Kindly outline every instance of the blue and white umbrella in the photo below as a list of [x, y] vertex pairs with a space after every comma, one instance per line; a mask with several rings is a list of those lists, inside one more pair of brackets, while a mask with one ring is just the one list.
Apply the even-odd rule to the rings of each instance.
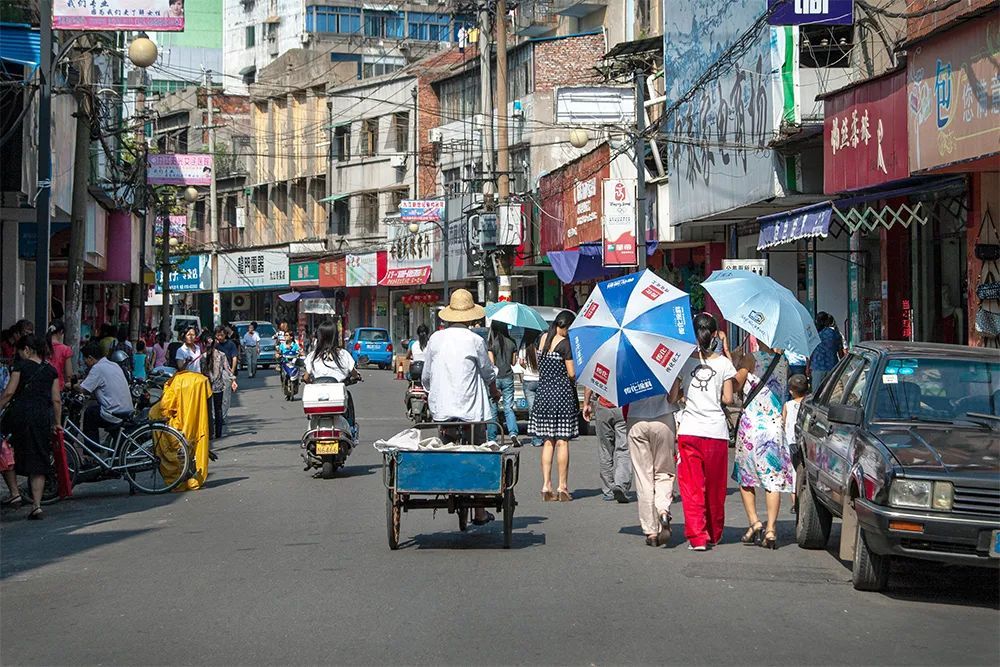
[[688, 295], [647, 270], [599, 283], [569, 329], [569, 335], [578, 381], [620, 406], [645, 398], [668, 393], [682, 366], [696, 346]]
[[798, 300], [792, 292], [769, 277], [743, 270], [723, 270], [713, 272], [701, 285], [712, 296], [724, 318], [771, 347], [807, 357], [820, 342], [811, 314]]

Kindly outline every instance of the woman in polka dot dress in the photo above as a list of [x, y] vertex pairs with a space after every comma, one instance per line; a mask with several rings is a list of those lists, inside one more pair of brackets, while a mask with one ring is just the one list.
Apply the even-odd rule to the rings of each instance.
[[[564, 310], [556, 318], [540, 341], [538, 359], [539, 383], [535, 400], [530, 415], [528, 432], [544, 441], [541, 460], [543, 483], [541, 494], [544, 501], [569, 501], [573, 498], [568, 491], [569, 440], [575, 439], [579, 433], [579, 404], [575, 384], [575, 370], [567, 333], [575, 318], [575, 314]], [[558, 466], [558, 487], [554, 494], [551, 484], [551, 470], [554, 456]]]

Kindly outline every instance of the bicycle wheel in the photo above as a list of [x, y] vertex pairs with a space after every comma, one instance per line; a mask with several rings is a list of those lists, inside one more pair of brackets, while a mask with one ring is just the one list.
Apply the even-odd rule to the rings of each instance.
[[124, 436], [119, 453], [119, 468], [124, 476], [134, 488], [144, 493], [157, 494], [168, 492], [187, 480], [189, 471], [190, 453], [188, 444], [182, 433], [167, 425], [158, 423], [150, 423]]

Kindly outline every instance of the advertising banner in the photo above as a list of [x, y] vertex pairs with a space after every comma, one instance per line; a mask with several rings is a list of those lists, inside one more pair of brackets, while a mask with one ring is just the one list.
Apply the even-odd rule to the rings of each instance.
[[150, 154], [148, 158], [147, 183], [151, 185], [210, 185], [212, 180], [213, 158], [212, 154]]
[[346, 270], [346, 282], [348, 287], [370, 287], [379, 285], [380, 269], [380, 256], [383, 274], [385, 270], [385, 253], [367, 253], [365, 254], [349, 254], [345, 256]]
[[320, 288], [346, 287], [346, 265], [344, 257], [338, 257], [323, 259], [320, 263], [320, 269], [319, 284]]
[[426, 267], [388, 269], [384, 277], [380, 280], [379, 284], [383, 286], [393, 287], [425, 285], [429, 281], [432, 269], [431, 265]]
[[853, 21], [853, 0], [769, 0], [769, 6], [771, 10], [768, 20], [769, 24], [777, 26], [786, 25], [851, 25]]
[[915, 173], [1000, 153], [1000, 66], [997, 59], [1000, 30], [1000, 18], [995, 12], [951, 29], [907, 50], [909, 153], [909, 170]]
[[287, 249], [283, 247], [224, 253], [218, 255], [219, 278], [218, 282], [220, 291], [245, 291], [261, 289], [289, 287], [288, 256]]
[[[169, 232], [170, 236], [179, 238], [187, 235], [188, 229], [187, 217], [183, 215], [169, 215]], [[156, 219], [154, 226], [154, 235], [161, 236], [163, 232], [164, 217], [161, 216]]]
[[[210, 269], [208, 265], [209, 256], [205, 255], [192, 255], [178, 262], [178, 258], [171, 258], [172, 267], [170, 274], [170, 291], [175, 292], [197, 292], [211, 289]], [[156, 293], [162, 293], [162, 271], [156, 271], [154, 288]]]
[[767, 0], [664, 0], [664, 78], [666, 106], [685, 100], [666, 120], [667, 147], [671, 225], [679, 225], [782, 195], [781, 176], [785, 165], [768, 145], [777, 137], [785, 112], [794, 117], [795, 106], [792, 70], [785, 76], [786, 57], [794, 58], [795, 42], [785, 33], [792, 28], [763, 27], [736, 61], [706, 83], [699, 82], [699, 77], [717, 62], [721, 54], [742, 39], [747, 31], [767, 9]]
[[184, 30], [184, 0], [54, 0], [52, 12], [53, 30], [133, 31], [151, 31], [164, 32]]
[[830, 96], [825, 100], [824, 125], [824, 193], [831, 194], [869, 187], [909, 177], [907, 132], [906, 72], [900, 71], [891, 75], [872, 80]]
[[637, 243], [636, 194], [636, 180], [606, 179], [603, 182], [603, 263], [604, 267], [621, 266], [638, 266]]
[[444, 216], [445, 200], [403, 200], [400, 204], [399, 212], [401, 221], [405, 223], [430, 221], [437, 222], [441, 221]]

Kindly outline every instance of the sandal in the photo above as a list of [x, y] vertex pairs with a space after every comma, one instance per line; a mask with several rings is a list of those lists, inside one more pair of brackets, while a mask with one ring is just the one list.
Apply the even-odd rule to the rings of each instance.
[[10, 496], [2, 501], [0, 501], [0, 507], [14, 509], [19, 509], [23, 501], [21, 494], [16, 496]]
[[495, 520], [495, 516], [491, 513], [487, 512], [484, 519], [478, 520], [473, 519], [472, 523], [477, 526], [482, 526], [487, 524]]
[[573, 496], [569, 492], [565, 490], [558, 490], [558, 500], [561, 502], [568, 502], [573, 500]]
[[541, 492], [542, 500], [546, 502], [554, 502], [558, 500], [557, 495], [550, 490], [542, 490]]
[[741, 543], [745, 545], [756, 545], [760, 544], [761, 536], [763, 529], [763, 525], [759, 520], [749, 527], [746, 533], [741, 538]]
[[40, 506], [35, 506], [31, 511], [26, 518], [29, 520], [40, 520], [44, 518], [42, 510]]
[[776, 532], [775, 530], [767, 530], [764, 534], [764, 539], [761, 541], [760, 546], [766, 549], [775, 550], [777, 549]]

